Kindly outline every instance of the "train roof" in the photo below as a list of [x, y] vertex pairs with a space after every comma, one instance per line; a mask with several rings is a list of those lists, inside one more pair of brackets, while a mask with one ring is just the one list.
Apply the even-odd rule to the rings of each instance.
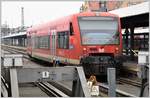
[[81, 12], [83, 13], [78, 13], [63, 17], [52, 21], [49, 21], [49, 22], [37, 25], [34, 26], [29, 28], [27, 31], [35, 31], [40, 29], [49, 27], [57, 25], [63, 23], [67, 23], [65, 24], [69, 23], [70, 23], [70, 22], [73, 17], [84, 16], [95, 16], [95, 14], [99, 14], [103, 16], [109, 16], [116, 17], [120, 17], [118, 15], [107, 12]]
[[52, 21], [48, 21], [48, 22], [36, 25], [28, 29], [27, 31], [35, 31], [40, 29], [43, 28], [49, 27], [53, 25], [53, 26], [59, 23], [65, 22], [66, 20], [66, 22], [70, 20], [71, 20], [71, 16], [66, 16]]

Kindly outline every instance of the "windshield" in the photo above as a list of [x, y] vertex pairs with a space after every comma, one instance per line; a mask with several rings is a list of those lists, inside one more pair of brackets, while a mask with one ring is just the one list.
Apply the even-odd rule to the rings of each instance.
[[82, 43], [84, 45], [94, 45], [101, 44], [99, 45], [104, 44], [119, 44], [119, 37], [118, 26], [117, 19], [112, 17], [79, 17], [79, 23], [81, 35]]

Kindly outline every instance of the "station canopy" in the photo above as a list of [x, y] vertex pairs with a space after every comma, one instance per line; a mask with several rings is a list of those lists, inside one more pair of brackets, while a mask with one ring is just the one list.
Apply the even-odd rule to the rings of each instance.
[[121, 22], [122, 28], [135, 27], [148, 27], [149, 25], [149, 2], [143, 2], [143, 3], [127, 7], [114, 10], [108, 12], [119, 15], [120, 19], [121, 17]]
[[4, 36], [1, 38], [6, 38], [17, 37], [22, 36], [26, 36], [26, 32], [18, 32], [20, 33], [9, 34], [11, 35]]

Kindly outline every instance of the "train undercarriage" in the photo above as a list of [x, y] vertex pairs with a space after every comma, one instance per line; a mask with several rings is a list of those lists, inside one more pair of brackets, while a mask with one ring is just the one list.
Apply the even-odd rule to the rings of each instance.
[[120, 57], [116, 57], [118, 58], [108, 55], [100, 55], [102, 56], [96, 55], [98, 56], [91, 56], [85, 57], [81, 59], [81, 65], [83, 66], [85, 73], [85, 74], [89, 75], [93, 74], [91, 75], [107, 75], [107, 68], [116, 68], [117, 74], [119, 74], [122, 64], [122, 61]]
[[[90, 54], [89, 56], [83, 57], [80, 61], [80, 66], [83, 66], [84, 71], [86, 75], [107, 75], [107, 68], [116, 68], [116, 73], [119, 74], [123, 62], [122, 61], [122, 57], [120, 56], [115, 57], [111, 54]], [[57, 66], [78, 66], [78, 65], [67, 63], [63, 63], [59, 61], [53, 60], [52, 64], [54, 67]], [[31, 57], [30, 55], [30, 58], [34, 58], [36, 57]], [[40, 58], [35, 58], [38, 59]], [[43, 61], [45, 61], [44, 59]]]

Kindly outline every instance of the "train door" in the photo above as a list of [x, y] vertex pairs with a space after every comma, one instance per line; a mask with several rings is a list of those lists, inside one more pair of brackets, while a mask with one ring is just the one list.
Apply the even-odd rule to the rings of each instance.
[[53, 59], [56, 55], [56, 30], [51, 30], [51, 49], [50, 47], [51, 54], [53, 57]]

